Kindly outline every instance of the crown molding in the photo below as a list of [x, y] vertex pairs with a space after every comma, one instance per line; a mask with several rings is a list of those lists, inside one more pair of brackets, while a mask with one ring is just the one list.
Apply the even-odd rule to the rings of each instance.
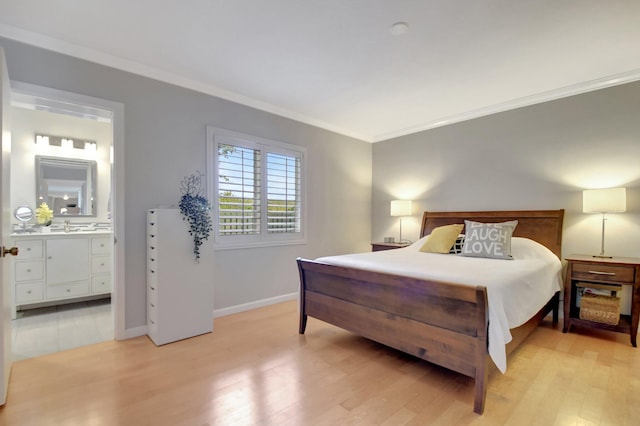
[[452, 124], [506, 111], [580, 94], [605, 88], [632, 82], [640, 80], [640, 69], [629, 71], [567, 86], [519, 98], [445, 117], [395, 131], [373, 136], [373, 142], [379, 142], [427, 130]]
[[0, 36], [34, 46], [149, 78], [209, 95], [249, 107], [370, 143], [374, 143], [493, 114], [558, 99], [640, 80], [640, 69], [633, 70], [555, 89], [436, 119], [394, 131], [373, 135], [366, 135], [335, 126], [320, 120], [215, 86], [206, 84], [152, 67], [95, 50], [3, 24], [0, 24]]
[[204, 84], [200, 82], [133, 61], [85, 47], [63, 41], [44, 35], [6, 25], [0, 23], [0, 36], [23, 43], [123, 71], [199, 92], [299, 122], [367, 142], [372, 142], [370, 137], [335, 126], [317, 119], [246, 96], [211, 85]]

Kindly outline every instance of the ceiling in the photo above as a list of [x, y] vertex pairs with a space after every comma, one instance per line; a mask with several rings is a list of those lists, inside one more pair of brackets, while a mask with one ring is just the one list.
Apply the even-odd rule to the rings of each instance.
[[[207, 93], [357, 138], [373, 142], [529, 104], [640, 79], [640, 1], [636, 0], [283, 0], [188, 0], [179, 1], [132, 0], [0, 0], [0, 35], [20, 41]], [[408, 23], [407, 33], [392, 35], [391, 25], [398, 22]]]

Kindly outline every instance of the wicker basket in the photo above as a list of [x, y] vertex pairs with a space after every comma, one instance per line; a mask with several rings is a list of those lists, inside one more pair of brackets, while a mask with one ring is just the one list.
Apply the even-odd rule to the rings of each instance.
[[579, 317], [582, 319], [612, 325], [617, 325], [620, 317], [620, 299], [617, 297], [608, 296], [585, 293], [582, 296], [580, 303], [580, 310]]

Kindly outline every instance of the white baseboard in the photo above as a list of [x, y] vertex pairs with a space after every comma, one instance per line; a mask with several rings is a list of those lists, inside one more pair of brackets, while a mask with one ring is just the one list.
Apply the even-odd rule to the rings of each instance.
[[[213, 314], [213, 318], [223, 317], [224, 316], [242, 312], [274, 304], [292, 300], [296, 300], [298, 296], [298, 292], [288, 294], [239, 305], [233, 306], [226, 308], [214, 310]], [[147, 334], [147, 327], [146, 325], [128, 329], [125, 330], [125, 335], [124, 339], [128, 339], [145, 335]]]
[[242, 312], [274, 304], [292, 300], [296, 300], [298, 296], [298, 292], [288, 294], [266, 299], [259, 300], [254, 302], [238, 305], [220, 309], [214, 310], [214, 318], [222, 317], [224, 316]]
[[124, 339], [128, 339], [145, 335], [147, 335], [147, 327], [148, 326], [144, 325], [143, 326], [139, 326], [134, 328], [128, 329], [125, 330], [125, 335]]

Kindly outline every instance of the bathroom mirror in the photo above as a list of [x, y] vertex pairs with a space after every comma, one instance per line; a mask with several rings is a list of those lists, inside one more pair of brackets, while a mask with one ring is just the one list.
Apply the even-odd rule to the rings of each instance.
[[42, 156], [36, 155], [36, 207], [45, 201], [53, 213], [55, 217], [96, 216], [96, 195], [97, 165], [96, 161]]
[[14, 213], [14, 217], [19, 221], [24, 223], [29, 221], [34, 217], [34, 213], [32, 209], [30, 207], [26, 206], [20, 206], [15, 209]]
[[22, 228], [17, 232], [27, 232], [26, 226], [26, 222], [30, 221], [34, 216], [33, 208], [32, 210], [29, 206], [18, 206], [14, 211], [14, 216], [18, 221], [22, 222]]

